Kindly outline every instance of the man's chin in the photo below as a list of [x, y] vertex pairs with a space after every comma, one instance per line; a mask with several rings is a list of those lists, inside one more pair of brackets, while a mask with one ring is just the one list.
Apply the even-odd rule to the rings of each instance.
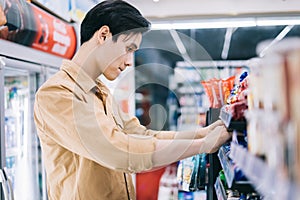
[[104, 76], [107, 80], [112, 81], [113, 81], [119, 76]]

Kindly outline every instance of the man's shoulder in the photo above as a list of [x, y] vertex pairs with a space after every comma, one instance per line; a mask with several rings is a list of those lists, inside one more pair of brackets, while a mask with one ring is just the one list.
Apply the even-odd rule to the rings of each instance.
[[49, 109], [52, 105], [57, 107], [61, 105], [61, 103], [64, 104], [69, 100], [73, 98], [75, 89], [75, 83], [70, 80], [59, 72], [51, 77], [42, 84], [37, 91], [35, 95], [35, 103], [41, 105], [39, 106], [44, 106], [46, 105]]
[[70, 89], [74, 88], [75, 83], [64, 71], [60, 70], [45, 81], [38, 90], [38, 92], [42, 92], [45, 91], [50, 92], [54, 92], [58, 90], [62, 90], [66, 89], [70, 90]]

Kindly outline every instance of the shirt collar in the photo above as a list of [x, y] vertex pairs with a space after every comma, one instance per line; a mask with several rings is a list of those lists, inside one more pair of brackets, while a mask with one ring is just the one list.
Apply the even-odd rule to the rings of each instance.
[[97, 86], [96, 82], [89, 77], [82, 68], [72, 61], [70, 60], [63, 60], [63, 61], [62, 65], [60, 69], [64, 71], [71, 76], [74, 81], [80, 86], [85, 93], [89, 92], [92, 89]]

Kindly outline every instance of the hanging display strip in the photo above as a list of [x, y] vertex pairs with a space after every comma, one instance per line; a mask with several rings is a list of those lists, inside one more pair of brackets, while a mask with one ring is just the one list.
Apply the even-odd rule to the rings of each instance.
[[3, 11], [5, 14], [5, 18], [6, 23], [0, 25], [0, 39], [11, 41], [25, 46], [58, 56], [65, 58], [71, 58], [74, 54], [76, 50], [77, 43], [77, 39], [75, 30], [72, 24], [66, 22], [56, 17], [36, 6], [30, 3], [25, 1], [15, 0], [8, 0], [2, 7]]

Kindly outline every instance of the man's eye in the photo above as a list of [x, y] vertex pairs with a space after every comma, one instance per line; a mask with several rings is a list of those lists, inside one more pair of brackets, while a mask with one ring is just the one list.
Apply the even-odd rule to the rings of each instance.
[[127, 52], [134, 52], [134, 49], [131, 47], [127, 47]]

